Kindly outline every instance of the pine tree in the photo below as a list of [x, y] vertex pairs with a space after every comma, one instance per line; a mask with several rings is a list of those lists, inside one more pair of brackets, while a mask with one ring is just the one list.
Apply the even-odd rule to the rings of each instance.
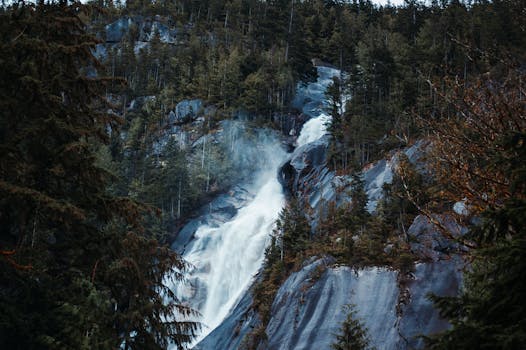
[[162, 348], [170, 341], [181, 347], [191, 341], [198, 325], [183, 320], [194, 311], [181, 305], [164, 284], [164, 277], [175, 270], [180, 271], [172, 275], [179, 281], [183, 278], [184, 262], [176, 255], [150, 238], [141, 229], [140, 219], [145, 208], [130, 200], [112, 196], [107, 189], [112, 177], [97, 165], [94, 150], [97, 144], [108, 141], [107, 130], [116, 128], [120, 122], [115, 116], [106, 113], [108, 106], [103, 97], [103, 92], [111, 80], [97, 75], [104, 70], [91, 54], [97, 40], [86, 33], [82, 20], [91, 9], [79, 3], [69, 5], [64, 2], [34, 5], [18, 3], [0, 12], [0, 32], [3, 39], [0, 44], [0, 93], [3, 97], [0, 103], [0, 286], [0, 306], [4, 311], [0, 316], [0, 345], [5, 348], [68, 348], [81, 349], [104, 348]]
[[360, 350], [369, 349], [369, 341], [366, 328], [356, 318], [356, 312], [352, 305], [346, 305], [345, 309], [347, 312], [347, 316], [344, 322], [342, 322], [341, 328], [339, 333], [335, 335], [337, 341], [330, 345], [333, 350]]
[[281, 232], [282, 250], [282, 254], [293, 258], [297, 253], [302, 253], [310, 236], [310, 226], [300, 205], [299, 200], [293, 199], [286, 208], [284, 208], [280, 213], [276, 225], [278, 231]]
[[366, 224], [367, 220], [370, 216], [367, 210], [367, 206], [368, 198], [367, 194], [365, 190], [365, 182], [362, 177], [362, 173], [354, 173], [352, 177], [351, 188], [351, 192], [352, 206], [350, 212], [350, 219], [351, 223], [355, 230], [363, 230], [363, 226]]

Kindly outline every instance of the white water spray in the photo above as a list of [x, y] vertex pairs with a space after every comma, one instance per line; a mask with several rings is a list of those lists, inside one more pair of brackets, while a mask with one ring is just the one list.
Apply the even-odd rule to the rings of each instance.
[[300, 147], [306, 144], [313, 142], [317, 140], [325, 134], [327, 129], [327, 125], [330, 121], [330, 116], [322, 112], [318, 117], [312, 118], [306, 122], [303, 126], [299, 137], [296, 142], [297, 147]]
[[[328, 67], [318, 67], [318, 78], [316, 82], [311, 83], [306, 86], [299, 86], [297, 90], [296, 97], [294, 103], [297, 107], [301, 108], [304, 114], [312, 117], [304, 125], [296, 142], [297, 147], [313, 142], [325, 135], [327, 131], [327, 127], [331, 120], [331, 116], [326, 113], [328, 105], [327, 99], [325, 94], [328, 86], [333, 83], [333, 77], [341, 78], [341, 71], [337, 69]], [[344, 107], [346, 102], [350, 97], [343, 94], [341, 103], [343, 108], [339, 113], [344, 113]]]
[[[204, 225], [199, 227], [192, 242], [188, 246], [183, 256], [193, 267], [189, 276], [190, 286], [178, 286], [178, 295], [187, 300], [201, 313], [202, 317], [199, 321], [204, 325], [202, 332], [193, 344], [196, 344], [221, 323], [249, 287], [263, 262], [265, 249], [269, 242], [272, 230], [285, 201], [282, 189], [277, 177], [279, 168], [288, 156], [284, 151], [276, 138], [265, 138], [253, 144], [247, 144], [239, 148], [239, 152], [247, 152], [243, 148], [256, 147], [257, 151], [245, 153], [256, 155], [260, 170], [256, 172], [253, 183], [246, 188], [256, 196], [245, 204], [231, 220], [215, 227]], [[298, 147], [320, 139], [326, 132], [326, 124], [331, 118], [322, 111], [325, 101], [325, 90], [332, 81], [332, 77], [341, 74], [338, 70], [325, 67], [318, 67], [319, 79], [305, 87], [299, 87], [297, 92], [323, 107], [303, 127], [297, 141]]]

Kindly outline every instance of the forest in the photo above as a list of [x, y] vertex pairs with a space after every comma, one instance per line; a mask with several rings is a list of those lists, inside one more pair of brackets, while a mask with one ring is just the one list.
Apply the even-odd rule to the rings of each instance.
[[[326, 93], [330, 137], [326, 165], [335, 174], [351, 178], [350, 204], [342, 207], [329, 206], [313, 236], [307, 204], [292, 193], [276, 223], [251, 303], [262, 322], [245, 341], [246, 349], [261, 349], [277, 289], [310, 257], [325, 254], [350, 267], [383, 266], [410, 275], [417, 260], [405, 231], [419, 214], [433, 220], [445, 237], [461, 245], [458, 252], [467, 263], [463, 288], [456, 297], [429, 296], [440, 313], [452, 326], [446, 331], [425, 337], [426, 349], [520, 349], [526, 341], [526, 275], [526, 7], [522, 0], [406, 0], [402, 6], [378, 5], [368, 0], [337, 1], [317, 0], [144, 0], [75, 2], [66, 0], [4, 1], [0, 7], [0, 323], [0, 348], [7, 349], [186, 349], [201, 331], [197, 311], [179, 298], [167, 283], [185, 284], [188, 263], [170, 247], [181, 228], [217, 195], [228, 193], [235, 184], [250, 178], [256, 164], [232, 158], [235, 131], [226, 128], [228, 121], [242, 121], [255, 130], [266, 128], [276, 131], [287, 145], [308, 118], [294, 103], [297, 88], [317, 80], [317, 66], [329, 66], [346, 73], [334, 78]], [[390, 184], [386, 184], [375, 215], [368, 212], [363, 169], [421, 140], [427, 143], [424, 171], [402, 158]], [[371, 346], [351, 307], [341, 334], [334, 337], [334, 349], [365, 349]], [[458, 238], [434, 218], [461, 202], [470, 216], [455, 218], [470, 231]], [[244, 137], [255, 139], [256, 132], [247, 131]], [[386, 244], [392, 244], [394, 253], [385, 253]], [[337, 236], [344, 244], [334, 245]]]

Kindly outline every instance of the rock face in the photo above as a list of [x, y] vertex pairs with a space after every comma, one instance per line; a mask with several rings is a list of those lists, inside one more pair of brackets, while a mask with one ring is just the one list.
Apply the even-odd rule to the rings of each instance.
[[203, 104], [202, 100], [198, 99], [194, 99], [192, 100], [184, 100], [180, 102], [176, 105], [175, 115], [175, 119], [170, 121], [171, 123], [184, 122], [190, 120], [195, 120], [197, 117], [199, 112], [202, 112]]
[[[189, 147], [196, 147], [205, 137], [208, 141], [217, 142], [217, 139], [223, 136], [217, 132], [202, 136], [200, 130], [206, 119], [211, 117], [216, 111], [212, 108], [204, 108], [203, 101], [199, 99], [183, 100], [177, 104], [175, 109], [168, 112], [161, 132], [158, 138], [153, 145], [153, 154], [161, 154], [170, 139], [175, 140], [181, 149], [185, 149]], [[136, 109], [141, 107], [144, 103], [141, 104], [138, 100], [142, 98], [138, 98], [130, 103], [130, 109]], [[220, 126], [223, 127], [225, 123], [221, 123]]]
[[325, 169], [326, 156], [328, 145], [328, 138], [324, 137], [316, 141], [305, 145], [296, 149], [288, 162], [282, 166], [281, 175], [282, 184], [291, 192], [296, 195], [304, 193], [310, 189], [317, 181], [321, 172]]
[[328, 104], [325, 93], [327, 88], [333, 81], [333, 77], [340, 77], [341, 73], [338, 69], [326, 66], [317, 66], [318, 78], [316, 82], [310, 83], [306, 86], [298, 89], [292, 104], [297, 109], [302, 111], [303, 114], [311, 117], [315, 117], [325, 112], [325, 109]]
[[424, 345], [423, 341], [419, 336], [423, 334], [428, 335], [434, 334], [449, 328], [448, 322], [441, 318], [429, 299], [427, 297], [428, 293], [433, 293], [440, 296], [453, 296], [457, 295], [462, 284], [462, 269], [464, 264], [461, 258], [456, 255], [447, 260], [443, 260], [432, 263], [421, 263], [417, 264], [413, 279], [408, 283], [408, 290], [410, 298], [410, 302], [401, 307], [402, 316], [398, 323], [398, 331], [406, 343], [403, 348], [412, 349], [423, 349]]
[[[452, 241], [448, 239], [440, 232], [439, 228], [423, 215], [419, 215], [414, 220], [407, 232], [411, 242], [411, 249], [414, 254], [424, 261], [437, 261], [445, 259], [449, 259], [450, 254], [467, 249], [458, 243]], [[453, 217], [444, 215], [441, 216], [437, 215], [433, 218], [447, 229], [450, 234], [456, 237], [460, 237], [467, 233], [467, 229], [456, 222]]]
[[[372, 345], [378, 349], [421, 349], [424, 345], [420, 335], [429, 335], [446, 329], [449, 325], [439, 315], [427, 297], [428, 292], [446, 296], [455, 295], [460, 287], [462, 280], [461, 274], [462, 262], [458, 257], [434, 263], [417, 263], [413, 278], [406, 286], [409, 297], [402, 305], [398, 283], [398, 272], [382, 268], [371, 268], [354, 270], [346, 266], [331, 266], [334, 260], [329, 257], [308, 261], [301, 270], [292, 274], [280, 288], [272, 305], [271, 312], [272, 316], [266, 328], [268, 340], [265, 344], [260, 344], [259, 349], [286, 350], [329, 349], [347, 315], [345, 306], [352, 304], [357, 312], [357, 317], [367, 330]], [[250, 310], [251, 297], [247, 293], [222, 324], [200, 343], [197, 348], [203, 350], [223, 349], [228, 350], [239, 349], [246, 335], [261, 323], [257, 314]]]
[[365, 184], [365, 190], [368, 196], [367, 210], [371, 213], [375, 211], [378, 202], [382, 197], [383, 185], [391, 183], [393, 178], [392, 165], [392, 161], [383, 159], [376, 163], [366, 171], [363, 173]]
[[132, 19], [128, 17], [123, 17], [112, 23], [107, 25], [105, 28], [106, 32], [106, 42], [111, 43], [119, 43], [128, 32], [133, 23]]
[[220, 325], [215, 329], [194, 348], [197, 350], [211, 350], [222, 349], [226, 350], [233, 349], [242, 349], [247, 335], [257, 327], [260, 326], [261, 322], [257, 313], [249, 308], [253, 302], [250, 293], [245, 293], [241, 300]]
[[[309, 259], [300, 271], [291, 274], [278, 291], [271, 307], [270, 319], [265, 329], [267, 340], [257, 345], [258, 350], [269, 349], [329, 349], [347, 316], [346, 305], [353, 304], [357, 313], [357, 317], [367, 329], [372, 345], [378, 349], [421, 349], [424, 345], [419, 335], [429, 335], [446, 329], [449, 325], [442, 319], [427, 297], [428, 293], [446, 296], [457, 294], [462, 282], [462, 259], [451, 254], [462, 248], [443, 238], [433, 225], [422, 217], [417, 217], [408, 232], [412, 250], [423, 262], [416, 264], [414, 274], [401, 276], [397, 271], [379, 267], [355, 270], [347, 266], [335, 266], [333, 258], [327, 257]], [[310, 219], [314, 233], [330, 202], [340, 206], [349, 204], [352, 200], [349, 195], [351, 179], [347, 176], [338, 176], [326, 167], [329, 136], [318, 136], [301, 142], [286, 162], [280, 167], [279, 180], [289, 193], [310, 206]], [[242, 349], [246, 344], [248, 334], [261, 325], [260, 316], [251, 309], [251, 294], [248, 290], [233, 306], [224, 320], [197, 345], [195, 349]], [[368, 210], [374, 213], [378, 201], [383, 194], [382, 187], [393, 180], [393, 172], [402, 153], [424, 174], [425, 170], [420, 160], [424, 143], [418, 142], [413, 145], [371, 165], [363, 171], [366, 190], [369, 199]], [[304, 116], [319, 118], [323, 112], [324, 91], [320, 88], [328, 82], [320, 80], [298, 95], [295, 102]], [[246, 199], [241, 195], [234, 198], [219, 198], [211, 205], [210, 214], [203, 219], [208, 223], [220, 222], [233, 215]], [[181, 232], [177, 242], [179, 248], [185, 246], [202, 222], [190, 222]], [[453, 228], [454, 224], [450, 217], [442, 217], [442, 225]], [[321, 129], [319, 123], [313, 126], [312, 136], [316, 136]], [[171, 117], [177, 120], [179, 116], [176, 108]], [[253, 162], [257, 155], [251, 155], [247, 162]]]
[[161, 42], [175, 44], [179, 34], [178, 30], [174, 29], [170, 29], [166, 24], [161, 22], [159, 17], [153, 18], [146, 18], [144, 21], [140, 22], [140, 32], [139, 41], [148, 42], [152, 40], [157, 32]]
[[192, 240], [195, 233], [200, 226], [205, 225], [213, 227], [216, 227], [226, 222], [235, 216], [240, 208], [252, 199], [255, 196], [249, 190], [239, 185], [238, 185], [227, 193], [219, 195], [209, 204], [200, 209], [200, 213], [197, 218], [189, 221], [179, 232], [175, 240], [172, 244], [171, 248], [181, 254], [183, 254], [186, 246]]
[[371, 213], [375, 212], [378, 201], [382, 198], [382, 188], [385, 183], [390, 184], [393, 179], [393, 171], [397, 166], [401, 153], [405, 154], [410, 162], [415, 165], [417, 170], [422, 173], [425, 173], [426, 171], [421, 160], [425, 146], [425, 142], [421, 141], [417, 141], [414, 145], [396, 153], [388, 159], [381, 160], [373, 164], [364, 171], [363, 170], [363, 175], [365, 183], [365, 189], [368, 196], [367, 210]]
[[[288, 190], [288, 194], [295, 196], [309, 205], [315, 214], [311, 219], [311, 224], [315, 232], [320, 216], [325, 215], [327, 203], [332, 202], [339, 206], [353, 202], [349, 195], [351, 187], [351, 176], [338, 176], [327, 168], [327, 152], [329, 141], [329, 136], [325, 136], [316, 141], [297, 148], [289, 161], [282, 166], [280, 176], [281, 183]], [[392, 182], [393, 176], [393, 170], [397, 165], [401, 153], [405, 154], [411, 163], [415, 164], [422, 172], [426, 170], [419, 166], [423, 151], [424, 143], [420, 141], [404, 150], [397, 152], [387, 159], [380, 160], [363, 169], [363, 177], [365, 184], [365, 189], [368, 196], [367, 210], [371, 213], [375, 212], [378, 201], [382, 198], [383, 185]]]
[[266, 348], [271, 349], [329, 349], [334, 340], [334, 334], [338, 333], [341, 324], [347, 316], [344, 306], [348, 304], [359, 305], [358, 312], [359, 316], [369, 329], [371, 334], [376, 335], [374, 345], [379, 349], [388, 349], [392, 342], [399, 341], [395, 328], [387, 326], [396, 322], [396, 302], [398, 295], [398, 290], [396, 286], [396, 273], [383, 269], [371, 269], [355, 271], [345, 266], [329, 267], [322, 271], [328, 261], [321, 259], [309, 264], [289, 277], [279, 290], [272, 306], [272, 317], [267, 327], [267, 333], [269, 341]]
[[[272, 305], [271, 318], [266, 328], [267, 342], [257, 349], [329, 349], [346, 316], [345, 305], [354, 304], [359, 319], [367, 329], [372, 345], [379, 349], [422, 349], [424, 345], [421, 335], [430, 335], [447, 329], [450, 325], [441, 318], [427, 296], [431, 293], [442, 296], [457, 295], [462, 283], [463, 259], [453, 254], [463, 247], [444, 238], [433, 224], [423, 216], [417, 216], [408, 231], [412, 250], [423, 262], [416, 264], [414, 274], [400, 277], [397, 271], [376, 267], [366, 269], [354, 270], [346, 266], [332, 266], [333, 259], [327, 258], [308, 261], [300, 271], [292, 274], [280, 288]], [[282, 183], [311, 206], [315, 214], [310, 218], [314, 226], [330, 200], [339, 206], [352, 200], [347, 193], [350, 183], [350, 178], [335, 175], [326, 168], [327, 139], [323, 138], [313, 143], [297, 148], [289, 161], [281, 167]], [[245, 337], [253, 327], [260, 325], [258, 315], [251, 311], [249, 302], [240, 302], [231, 312], [226, 321], [199, 344], [199, 349], [216, 349], [215, 345], [220, 344], [222, 349], [239, 349]], [[387, 160], [381, 160], [363, 171], [370, 205], [369, 210], [374, 213], [377, 201], [381, 198], [383, 184], [392, 181], [392, 168], [396, 165], [399, 155], [395, 154]], [[403, 151], [410, 161], [417, 164], [422, 154], [422, 142]], [[445, 216], [438, 218], [443, 225], [464, 235], [465, 229], [457, 225], [451, 217]]]

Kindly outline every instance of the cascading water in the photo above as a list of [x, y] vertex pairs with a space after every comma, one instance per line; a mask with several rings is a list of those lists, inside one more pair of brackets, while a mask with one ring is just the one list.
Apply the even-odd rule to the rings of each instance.
[[304, 145], [315, 141], [325, 134], [327, 128], [327, 124], [330, 120], [330, 116], [322, 112], [318, 117], [312, 118], [305, 123], [298, 138], [296, 142], [296, 146], [300, 147]]
[[218, 227], [202, 226], [197, 230], [194, 243], [183, 257], [189, 262], [196, 267], [190, 279], [199, 281], [198, 285], [206, 289], [206, 297], [199, 310], [202, 315], [201, 321], [205, 327], [200, 337], [204, 337], [220, 323], [250, 283], [254, 274], [258, 271], [263, 261], [264, 251], [275, 221], [280, 210], [284, 204], [284, 198], [281, 187], [276, 176], [279, 165], [284, 158], [285, 154], [281, 149], [276, 149], [274, 160], [268, 164], [268, 171], [261, 173], [253, 188], [256, 195], [245, 207], [241, 208], [233, 219]]
[[[193, 239], [186, 248], [183, 256], [193, 267], [188, 278], [191, 285], [178, 288], [178, 294], [201, 313], [202, 332], [195, 343], [202, 339], [220, 324], [250, 285], [254, 276], [262, 265], [265, 249], [270, 240], [270, 236], [279, 213], [285, 202], [283, 191], [277, 177], [279, 168], [288, 156], [282, 148], [278, 138], [277, 137], [257, 137], [255, 141], [246, 143], [241, 147], [233, 147], [234, 151], [250, 154], [254, 157], [252, 161], [258, 164], [254, 180], [243, 188], [254, 195], [253, 199], [247, 201], [232, 219], [219, 225], [202, 225], [196, 231]], [[303, 112], [312, 117], [304, 126], [297, 140], [298, 147], [323, 137], [326, 132], [326, 124], [331, 118], [324, 113], [326, 88], [332, 81], [332, 76], [339, 76], [340, 70], [324, 67], [318, 67], [318, 81], [298, 88], [297, 95], [302, 98]], [[309, 107], [309, 113], [304, 112]]]
[[[304, 125], [296, 142], [297, 148], [317, 140], [325, 134], [327, 129], [327, 124], [331, 121], [331, 117], [325, 112], [328, 106], [328, 102], [325, 94], [328, 86], [333, 83], [333, 77], [341, 78], [341, 71], [337, 69], [328, 67], [318, 67], [318, 77], [317, 81], [306, 86], [299, 86], [293, 104], [296, 108], [301, 109], [304, 114], [311, 117]], [[346, 101], [349, 97], [344, 94], [342, 102], [342, 112]]]

